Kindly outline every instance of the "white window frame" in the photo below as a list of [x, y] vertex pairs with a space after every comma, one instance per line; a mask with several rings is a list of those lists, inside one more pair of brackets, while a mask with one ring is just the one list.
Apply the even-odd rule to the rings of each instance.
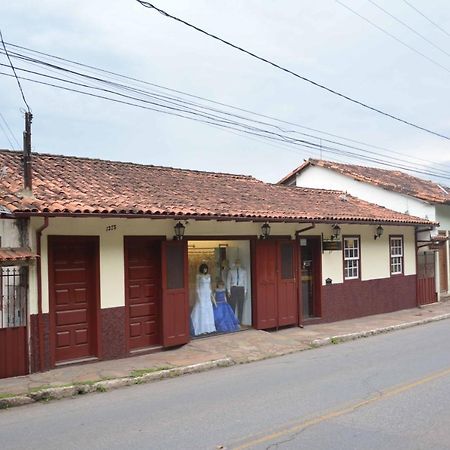
[[[344, 280], [355, 280], [360, 279], [361, 244], [360, 236], [344, 236], [343, 240]], [[356, 241], [356, 245], [348, 246], [348, 241], [352, 241], [353, 245]]]
[[404, 242], [403, 235], [396, 235], [394, 236], [389, 236], [390, 261], [390, 275], [400, 275], [404, 273]]

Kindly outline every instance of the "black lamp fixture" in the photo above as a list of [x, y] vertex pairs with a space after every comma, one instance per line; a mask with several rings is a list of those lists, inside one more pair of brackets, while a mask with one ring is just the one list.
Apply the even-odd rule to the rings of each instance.
[[261, 234], [260, 238], [262, 239], [266, 239], [269, 237], [271, 229], [270, 225], [266, 222], [261, 227]]
[[175, 236], [174, 237], [175, 240], [182, 240], [184, 236], [185, 230], [186, 227], [179, 221], [174, 227]]
[[339, 225], [336, 224], [332, 226], [332, 232], [331, 239], [334, 240], [338, 240], [340, 237], [341, 233], [341, 229]]
[[374, 240], [378, 239], [379, 237], [380, 239], [383, 234], [384, 230], [382, 226], [380, 224], [376, 229], [376, 234], [374, 234]]

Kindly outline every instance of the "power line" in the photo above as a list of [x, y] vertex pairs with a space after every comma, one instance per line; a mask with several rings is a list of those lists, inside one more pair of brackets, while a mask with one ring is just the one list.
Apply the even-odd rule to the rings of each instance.
[[[191, 102], [187, 102], [188, 105], [194, 105], [200, 109], [190, 107], [186, 106], [186, 102], [179, 103], [167, 100], [167, 97], [159, 100], [164, 101], [175, 106], [168, 106], [162, 103], [152, 101], [150, 102], [137, 97], [119, 93], [115, 90], [107, 89], [67, 80], [61, 78], [48, 75], [42, 73], [21, 68], [17, 70], [44, 77], [85, 88], [90, 88], [129, 99], [176, 111], [192, 114], [215, 121], [223, 122], [254, 130], [255, 128], [239, 122], [227, 120], [220, 116], [202, 110], [203, 106]], [[216, 113], [251, 122], [261, 125], [273, 127], [284, 133], [294, 133], [311, 138], [318, 139], [316, 136], [305, 133], [301, 133], [289, 130], [285, 130], [270, 123], [260, 121], [239, 115], [233, 114], [219, 110], [210, 108], [205, 108]], [[341, 146], [366, 153], [372, 154], [379, 157], [379, 153], [351, 145], [341, 143], [333, 140], [320, 138], [320, 141], [324, 141], [332, 144]], [[87, 78], [91, 81], [101, 81], [113, 86], [115, 88], [125, 87], [128, 92], [129, 87], [115, 83], [111, 83], [104, 80], [77, 72], [69, 71], [72, 74], [77, 74]], [[406, 155], [402, 155], [401, 159], [389, 155], [389, 159], [404, 164]], [[436, 176], [446, 176], [448, 173], [444, 171], [440, 174], [436, 172], [442, 172], [436, 168], [433, 174]], [[417, 164], [413, 163], [409, 163], [410, 165], [404, 169], [417, 169]], [[263, 130], [259, 128], [258, 131], [268, 133], [272, 133], [271, 131]], [[147, 92], [138, 90], [138, 93], [143, 92], [147, 95]], [[53, 68], [59, 66], [50, 65]], [[153, 99], [153, 95], [148, 95]]]
[[[77, 74], [81, 76], [86, 77], [91, 80], [105, 82], [111, 85], [115, 88], [120, 87], [129, 90], [130, 88], [121, 84], [108, 82], [107, 80], [99, 79], [98, 77], [94, 77], [70, 70], [70, 74]], [[248, 118], [211, 108], [205, 108], [222, 114], [230, 115], [248, 121], [252, 121], [259, 124], [268, 125], [272, 127], [275, 125], [265, 122], [257, 121]], [[367, 149], [363, 149], [338, 142], [330, 140], [325, 140], [328, 142], [360, 151], [371, 153], [380, 156], [378, 153], [368, 151]], [[34, 63], [41, 63], [52, 68], [51, 71], [54, 71], [53, 68], [58, 68], [64, 71], [68, 71], [66, 69], [34, 59], [24, 59], [27, 61], [31, 61]], [[71, 82], [73, 84], [77, 84], [84, 87], [101, 90], [105, 92], [112, 93], [115, 95], [119, 95], [124, 96], [124, 95], [108, 89], [108, 90], [97, 88], [83, 84]], [[18, 69], [42, 76], [46, 76], [59, 81], [68, 82], [68, 81], [58, 77], [53, 77], [40, 73], [23, 69]], [[400, 159], [388, 155], [390, 160], [396, 160], [403, 164], [407, 155], [399, 154], [404, 158]], [[209, 114], [208, 116], [202, 115], [202, 117], [207, 117], [212, 120], [217, 120], [218, 116]], [[199, 112], [199, 109], [192, 109], [188, 112], [185, 108], [185, 105], [180, 105], [183, 107], [182, 111], [185, 112], [192, 113], [192, 111]], [[294, 132], [308, 137], [319, 139], [315, 136], [303, 133]], [[131, 89], [132, 91], [143, 92], [153, 98], [154, 96], [148, 93], [148, 91], [137, 90]], [[281, 131], [284, 132], [292, 133], [293, 131], [284, 130], [280, 127], [274, 127]], [[130, 99], [140, 101], [144, 100], [135, 97], [125, 96]], [[190, 102], [186, 104], [192, 104], [201, 108], [205, 106]], [[12, 52], [11, 55], [15, 57], [19, 57], [19, 54]], [[440, 171], [439, 169], [435, 169], [434, 176], [443, 176], [435, 172], [436, 170]], [[412, 166], [404, 167], [405, 170], [412, 169]], [[169, 103], [179, 106], [176, 102], [169, 101]], [[165, 105], [159, 104], [156, 106], [165, 107]], [[447, 172], [442, 171], [444, 176], [446, 176]], [[166, 99], [173, 97], [162, 96]], [[219, 118], [222, 122], [226, 122], [220, 117]], [[353, 153], [352, 158], [357, 158]], [[244, 126], [241, 122], [238, 126]], [[428, 170], [425, 174], [431, 174]], [[236, 122], [227, 122], [236, 124]], [[413, 163], [416, 167], [418, 165]]]
[[0, 38], [8, 60], [10, 64], [10, 66], [13, 72], [17, 82], [24, 102], [27, 108], [28, 112], [30, 112], [30, 108], [26, 100], [22, 87], [18, 78], [13, 64], [10, 58], [7, 50], [6, 47], [1, 30], [0, 31]]
[[[430, 160], [417, 157], [412, 157], [388, 148], [345, 137], [288, 121], [235, 106], [178, 90], [147, 81], [103, 69], [64, 58], [10, 43], [5, 43], [9, 46], [23, 50], [31, 53], [36, 54], [67, 63], [80, 67], [83, 67], [95, 72], [98, 72], [145, 85], [155, 87], [162, 90], [172, 92], [203, 101], [253, 115], [259, 117], [272, 120], [299, 128], [319, 133], [328, 136], [340, 139], [357, 144], [362, 145], [389, 153], [398, 155], [404, 158], [408, 158], [428, 164]], [[18, 53], [11, 53], [14, 55], [21, 55]], [[174, 97], [177, 99], [180, 97]]]
[[339, 4], [348, 10], [380, 31], [401, 44], [417, 54], [421, 56], [430, 62], [446, 71], [446, 72], [450, 73], [450, 69], [444, 66], [438, 62], [408, 44], [386, 30], [379, 26], [369, 19], [362, 15], [339, 0], [334, 0]]
[[136, 0], [144, 7], [155, 10], [163, 15], [187, 26], [205, 35], [221, 42], [235, 49], [261, 61], [287, 73], [295, 77], [311, 84], [319, 88], [349, 101], [353, 103], [402, 123], [436, 136], [437, 136], [450, 141], [450, 137], [401, 118], [389, 113], [348, 96], [310, 79], [280, 65], [228, 41], [172, 15], [156, 7], [152, 4], [148, 2], [140, 0]]
[[[10, 134], [10, 135], [17, 145], [17, 148], [20, 148], [20, 145], [11, 129], [8, 124], [8, 123], [2, 113], [0, 111], [0, 117], [3, 121], [6, 127]], [[10, 142], [8, 138], [8, 140], [10, 143], [11, 145], [11, 140]]]
[[442, 32], [448, 36], [450, 37], [450, 33], [449, 33], [443, 28], [435, 22], [428, 17], [414, 6], [409, 2], [407, 0], [403, 0], [404, 2], [414, 10]]
[[11, 140], [4, 127], [0, 121], [0, 128], [8, 141], [11, 147], [11, 149], [14, 149], [14, 145]]
[[[152, 106], [148, 106], [127, 101], [116, 99], [106, 96], [57, 85], [24, 77], [19, 78], [36, 83], [86, 95], [144, 109], [155, 111], [216, 126], [220, 126], [226, 129], [232, 130], [278, 142], [282, 142], [311, 149], [318, 150], [319, 148], [318, 144], [303, 140], [297, 139], [277, 133], [259, 129], [255, 127], [248, 127], [245, 129], [239, 128], [240, 124], [236, 124], [222, 120], [222, 123], [218, 123], [209, 118], [200, 117], [189, 117], [182, 113], [186, 111], [166, 111]], [[343, 150], [328, 146], [321, 146], [323, 153], [342, 155], [354, 158], [355, 157], [362, 160], [393, 168], [398, 168], [414, 172], [432, 176], [437, 176], [441, 178], [450, 179], [450, 173], [446, 176], [441, 175], [428, 171], [422, 171], [403, 165], [395, 164], [384, 161], [377, 158], [362, 156], [353, 152]], [[0, 72], [0, 74], [12, 77], [12, 75], [6, 73]], [[199, 116], [197, 113], [193, 115]]]
[[430, 40], [425, 36], [394, 15], [389, 12], [385, 9], [379, 5], [373, 0], [366, 0], [382, 11], [387, 15], [408, 29], [434, 47], [439, 50], [443, 53], [448, 56], [450, 56], [450, 53], [449, 53], [436, 44]]

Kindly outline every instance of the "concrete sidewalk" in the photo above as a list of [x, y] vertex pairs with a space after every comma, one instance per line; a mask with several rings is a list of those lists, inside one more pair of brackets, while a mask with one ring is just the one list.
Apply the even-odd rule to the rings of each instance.
[[0, 409], [29, 403], [57, 398], [69, 397], [90, 392], [100, 392], [124, 386], [142, 383], [218, 367], [251, 362], [336, 343], [450, 318], [450, 302], [441, 302], [423, 307], [338, 322], [329, 324], [309, 325], [304, 328], [294, 327], [272, 332], [250, 330], [237, 333], [197, 339], [182, 347], [157, 353], [131, 357], [117, 360], [96, 362], [87, 364], [65, 366], [47, 372], [0, 380]]

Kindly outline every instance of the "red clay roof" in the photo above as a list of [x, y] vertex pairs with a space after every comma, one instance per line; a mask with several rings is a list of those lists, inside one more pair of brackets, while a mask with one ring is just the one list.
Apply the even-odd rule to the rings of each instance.
[[336, 191], [302, 188], [292, 188], [264, 183], [249, 176], [225, 174], [83, 158], [43, 154], [33, 154], [33, 198], [21, 196], [22, 184], [21, 152], [0, 151], [0, 205], [15, 213], [38, 215], [48, 213], [53, 215], [80, 214], [136, 215], [255, 220], [273, 220], [303, 222], [317, 221], [372, 222], [406, 224], [430, 224], [426, 220], [395, 212]]
[[310, 165], [327, 168], [351, 177], [357, 180], [381, 187], [385, 189], [420, 199], [431, 203], [446, 204], [450, 204], [450, 188], [441, 185], [435, 182], [412, 176], [397, 170], [389, 170], [363, 166], [339, 163], [330, 161], [310, 159], [283, 178], [279, 183], [287, 185], [300, 172]]
[[31, 250], [27, 248], [0, 248], [0, 265], [7, 263], [11, 263], [35, 259], [37, 258], [37, 255], [31, 252]]

